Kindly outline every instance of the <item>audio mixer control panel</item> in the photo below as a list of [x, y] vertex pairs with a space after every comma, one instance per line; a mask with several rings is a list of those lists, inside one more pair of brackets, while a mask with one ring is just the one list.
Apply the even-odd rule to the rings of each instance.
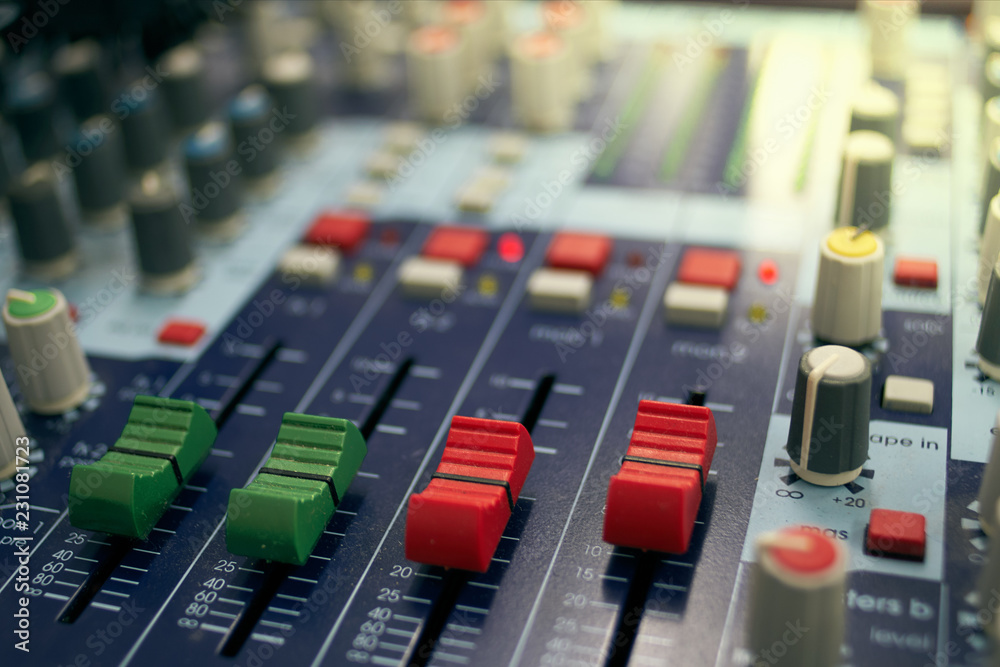
[[1000, 493], [1000, 228], [1000, 6], [978, 1], [969, 17], [922, 15], [919, 1], [866, 0], [850, 10], [763, 8], [749, 2], [674, 3], [354, 0], [338, 2], [180, 3], [87, 35], [39, 30], [30, 12], [9, 25], [2, 74], [0, 265], [0, 602], [3, 661], [20, 665], [259, 665], [860, 667], [879, 664], [966, 667], [997, 664]]

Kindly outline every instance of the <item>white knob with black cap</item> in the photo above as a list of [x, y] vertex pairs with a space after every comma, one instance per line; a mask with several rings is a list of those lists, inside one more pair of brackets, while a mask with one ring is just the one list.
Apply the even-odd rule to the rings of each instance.
[[876, 132], [892, 139], [896, 138], [900, 115], [899, 98], [894, 92], [874, 81], [869, 81], [862, 85], [852, 100], [852, 111], [850, 131], [868, 130]]
[[163, 73], [162, 87], [174, 128], [182, 132], [198, 126], [207, 121], [211, 113], [211, 102], [208, 90], [204, 57], [197, 45], [188, 41], [173, 48], [162, 55], [157, 63]]
[[981, 202], [979, 226], [979, 232], [981, 236], [985, 234], [990, 208], [991, 200], [1000, 193], [1000, 138], [996, 138], [988, 145], [986, 153], [986, 166], [983, 189], [981, 193]]
[[21, 419], [2, 374], [0, 374], [0, 480], [11, 478], [15, 471], [16, 451], [19, 444], [24, 443], [21, 439], [26, 437], [26, 433]]
[[977, 269], [977, 296], [980, 304], [985, 304], [988, 290], [990, 286], [995, 265], [1000, 255], [1000, 197], [996, 193], [989, 201], [980, 246], [980, 251]]
[[263, 181], [275, 171], [280, 161], [280, 135], [271, 122], [277, 118], [273, 102], [266, 89], [257, 83], [243, 89], [231, 102], [229, 108], [230, 125], [234, 144], [243, 175], [247, 177], [250, 186], [254, 187]]
[[872, 369], [871, 364], [865, 356], [849, 348], [836, 345], [816, 347], [803, 354], [798, 365], [789, 432], [786, 446], [793, 472], [805, 481], [822, 486], [837, 486], [851, 482], [858, 477], [868, 456]]
[[844, 150], [835, 218], [836, 226], [854, 226], [869, 229], [879, 229], [889, 224], [891, 209], [892, 187], [892, 166], [896, 155], [892, 139], [885, 135], [871, 130], [864, 129], [851, 132], [848, 136]]
[[195, 285], [200, 277], [192, 248], [191, 227], [176, 191], [155, 172], [146, 172], [130, 198], [129, 203], [132, 216], [134, 239], [141, 271], [143, 288], [147, 291], [160, 294], [173, 294], [185, 292]]
[[293, 140], [303, 138], [311, 132], [319, 121], [320, 113], [320, 103], [315, 64], [311, 54], [299, 51], [290, 51], [277, 54], [267, 59], [262, 66], [263, 81], [275, 103], [276, 109], [280, 111], [285, 133]]
[[240, 169], [235, 168], [239, 164], [235, 161], [232, 139], [228, 128], [222, 122], [211, 122], [203, 125], [185, 141], [185, 162], [191, 194], [191, 201], [199, 232], [207, 236], [222, 240], [231, 240], [237, 236], [245, 224], [245, 219], [240, 213], [243, 197], [243, 187]]
[[[997, 538], [1000, 534], [1000, 516], [997, 505], [1000, 500], [1000, 411], [997, 412], [992, 433], [990, 455], [981, 480], [978, 498], [980, 524], [984, 532], [991, 537]], [[1000, 576], [1000, 567], [996, 571]], [[995, 542], [1000, 542], [1000, 539], [994, 539]], [[1000, 561], [996, 564], [1000, 566]]]
[[18, 371], [18, 385], [30, 408], [37, 413], [47, 415], [64, 413], [77, 407], [87, 398], [90, 388], [90, 368], [77, 339], [68, 304], [62, 293], [55, 289], [23, 290], [11, 289], [7, 293], [3, 309], [3, 319], [11, 356]]
[[846, 550], [836, 541], [816, 529], [804, 527], [792, 527], [760, 535], [756, 541], [756, 560], [751, 571], [747, 629], [747, 648], [755, 659], [762, 659], [779, 667], [836, 667], [841, 664], [840, 649], [844, 638], [846, 609], [844, 602], [847, 562]]
[[7, 108], [8, 116], [16, 127], [21, 141], [22, 152], [28, 163], [51, 158], [64, 146], [57, 131], [57, 94], [56, 87], [49, 75], [43, 71], [36, 71], [15, 80], [8, 91]]
[[157, 90], [146, 90], [141, 82], [137, 82], [128, 90], [133, 91], [143, 91], [142, 96], [129, 94], [116, 111], [121, 119], [121, 125], [125, 142], [127, 164], [133, 170], [139, 173], [159, 168], [167, 158], [170, 144], [170, 123], [165, 106]]
[[9, 193], [9, 200], [20, 253], [26, 273], [43, 281], [56, 281], [64, 279], [75, 271], [79, 262], [73, 230], [60, 203], [56, 173], [48, 162], [38, 162], [28, 168], [16, 179]]
[[75, 117], [80, 121], [108, 111], [109, 99], [108, 83], [110, 77], [102, 49], [99, 43], [92, 39], [84, 39], [60, 47], [53, 55], [51, 62], [52, 69], [57, 78], [63, 96], [73, 111]]
[[83, 221], [93, 228], [111, 229], [123, 226], [127, 221], [124, 203], [128, 174], [122, 133], [110, 116], [96, 115], [84, 121], [77, 132], [78, 162], [73, 170], [77, 196]]
[[842, 227], [833, 231], [821, 242], [819, 267], [811, 320], [814, 335], [821, 341], [850, 346], [862, 345], [876, 339], [881, 329], [882, 301], [882, 286], [885, 250], [883, 242], [876, 234], [851, 227]]

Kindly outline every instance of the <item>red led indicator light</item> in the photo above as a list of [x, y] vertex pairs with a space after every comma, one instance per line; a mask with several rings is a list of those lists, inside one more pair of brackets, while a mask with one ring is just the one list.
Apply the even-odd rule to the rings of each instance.
[[522, 260], [524, 253], [524, 247], [523, 242], [517, 234], [510, 232], [502, 234], [498, 241], [497, 248], [499, 256], [505, 261], [509, 263], [516, 263]]
[[381, 231], [379, 240], [384, 245], [396, 245], [399, 241], [399, 232], [393, 228], [386, 228]]
[[767, 285], [772, 285], [776, 283], [779, 277], [779, 272], [777, 264], [773, 260], [765, 259], [760, 264], [758, 268], [758, 275], [761, 282]]

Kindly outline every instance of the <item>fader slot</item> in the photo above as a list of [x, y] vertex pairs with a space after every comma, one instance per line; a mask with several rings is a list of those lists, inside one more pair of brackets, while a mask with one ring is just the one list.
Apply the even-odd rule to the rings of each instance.
[[247, 394], [269, 364], [276, 356], [281, 347], [280, 341], [273, 337], [268, 337], [261, 346], [263, 352], [260, 357], [251, 360], [245, 365], [229, 388], [218, 401], [218, 407], [210, 414], [216, 425], [220, 429], [233, 413], [240, 402]]
[[413, 645], [413, 649], [408, 658], [401, 663], [409, 667], [424, 667], [428, 662], [454, 608], [465, 584], [469, 579], [469, 573], [462, 570], [447, 570], [443, 577], [443, 588]]
[[646, 551], [637, 555], [634, 572], [625, 601], [621, 606], [609, 649], [605, 667], [624, 667], [628, 664], [642, 618], [649, 589], [652, 585], [656, 568], [660, 560], [659, 556], [654, 552]]
[[218, 651], [221, 655], [229, 657], [236, 656], [253, 631], [261, 617], [270, 604], [276, 593], [288, 576], [295, 568], [290, 565], [282, 563], [269, 563], [263, 567], [265, 572], [262, 584], [258, 588], [249, 602], [243, 607], [227, 633], [219, 644]]
[[95, 568], [81, 585], [59, 613], [58, 620], [63, 623], [74, 623], [88, 606], [136, 543], [133, 539], [117, 536], [109, 536], [109, 545], [104, 551]]
[[408, 358], [399, 364], [388, 383], [377, 398], [372, 406], [365, 416], [363, 421], [359, 428], [362, 435], [366, 440], [374, 433], [379, 422], [399, 390], [410, 369], [416, 361], [412, 358]]
[[554, 374], [544, 374], [536, 384], [533, 394], [520, 420], [520, 422], [530, 434], [537, 422], [546, 401], [554, 385], [556, 378]]

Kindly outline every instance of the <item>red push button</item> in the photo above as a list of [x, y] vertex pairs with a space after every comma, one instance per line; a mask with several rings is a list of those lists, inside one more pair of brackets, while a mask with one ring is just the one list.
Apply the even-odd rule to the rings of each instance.
[[456, 416], [452, 420], [441, 461], [429, 484], [421, 493], [412, 495], [409, 502], [405, 538], [405, 558], [418, 562], [480, 572], [487, 570], [515, 505], [534, 458], [533, 444], [527, 431], [520, 423]]
[[160, 343], [182, 346], [194, 346], [202, 337], [206, 331], [206, 327], [201, 323], [196, 321], [175, 319], [169, 319], [160, 330], [157, 338]]
[[684, 254], [678, 271], [677, 280], [686, 283], [722, 287], [730, 291], [735, 288], [739, 280], [741, 268], [741, 260], [738, 252], [704, 248], [690, 248]]
[[871, 513], [866, 544], [869, 555], [895, 557], [923, 560], [926, 546], [926, 520], [924, 516], [916, 513], [881, 509], [874, 509]]
[[603, 270], [610, 256], [613, 246], [613, 241], [607, 236], [592, 234], [560, 232], [554, 236], [547, 251], [546, 262], [552, 268], [572, 269], [586, 271], [594, 275], [599, 275]]
[[327, 211], [318, 215], [306, 233], [304, 238], [305, 242], [310, 244], [337, 247], [346, 253], [352, 253], [361, 245], [368, 235], [370, 224], [370, 218], [364, 213], [349, 211]]
[[717, 441], [715, 422], [711, 411], [708, 407], [647, 401], [640, 401], [629, 447], [620, 471], [611, 477], [607, 497], [603, 540], [615, 545], [680, 554], [688, 549], [706, 478], [712, 462]]
[[926, 288], [936, 288], [938, 283], [938, 271], [936, 262], [932, 260], [912, 259], [901, 257], [896, 257], [894, 272], [894, 282], [898, 285], [902, 286]]
[[423, 247], [422, 253], [424, 257], [456, 261], [468, 268], [477, 264], [489, 243], [489, 236], [484, 230], [466, 227], [437, 227], [430, 234]]

